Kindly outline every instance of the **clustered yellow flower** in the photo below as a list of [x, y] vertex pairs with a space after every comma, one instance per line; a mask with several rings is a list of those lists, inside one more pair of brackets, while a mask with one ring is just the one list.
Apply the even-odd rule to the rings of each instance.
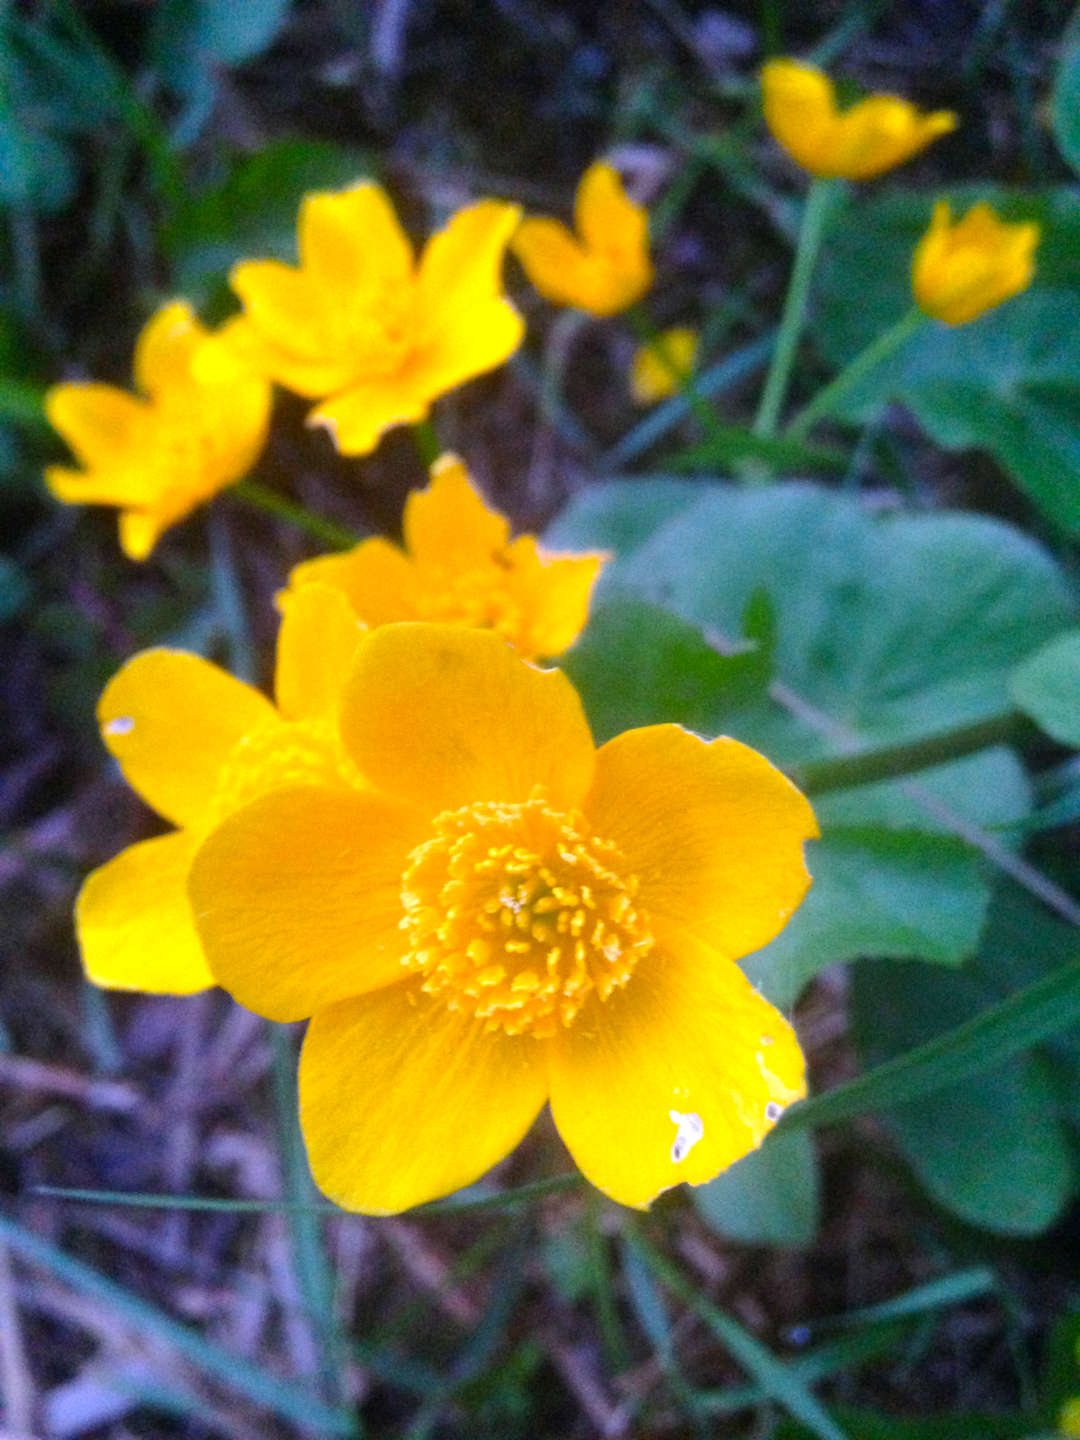
[[1009, 223], [1001, 220], [987, 203], [975, 204], [963, 218], [953, 223], [949, 203], [943, 200], [935, 206], [930, 227], [915, 249], [912, 268], [912, 284], [915, 301], [923, 312], [952, 326], [970, 322], [1028, 287], [1034, 273], [1034, 254], [1040, 238], [1040, 226], [1034, 222]]
[[556, 555], [544, 551], [530, 534], [510, 540], [506, 517], [486, 506], [458, 456], [445, 455], [432, 466], [430, 487], [407, 497], [404, 516], [404, 551], [381, 537], [364, 540], [348, 553], [324, 556], [300, 564], [290, 573], [289, 595], [315, 582], [338, 590], [346, 596], [359, 619], [371, 627], [402, 620], [444, 621], [497, 630], [527, 659], [558, 656], [572, 644], [584, 628], [592, 590], [607, 556], [600, 554]]
[[59, 383], [47, 392], [44, 409], [50, 424], [62, 435], [84, 468], [50, 466], [44, 476], [53, 496], [67, 503], [120, 506], [120, 539], [123, 550], [133, 560], [146, 560], [163, 531], [213, 495], [246, 474], [265, 443], [272, 395], [267, 378], [250, 365], [233, 323], [212, 337], [184, 301], [172, 301], [158, 310], [140, 333], [133, 366], [139, 396], [101, 383]]
[[795, 163], [815, 177], [868, 180], [898, 166], [956, 127], [957, 117], [950, 111], [923, 113], [905, 99], [885, 94], [868, 96], [844, 111], [839, 111], [831, 79], [814, 66], [787, 58], [768, 61], [762, 69], [762, 89], [765, 120], [770, 132]]

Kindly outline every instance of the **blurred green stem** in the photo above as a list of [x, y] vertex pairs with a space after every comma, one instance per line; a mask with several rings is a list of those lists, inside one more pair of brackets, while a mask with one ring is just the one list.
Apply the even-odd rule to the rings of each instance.
[[412, 427], [412, 431], [416, 448], [420, 459], [425, 469], [429, 469], [439, 458], [442, 453], [442, 448], [433, 424], [430, 418], [426, 418], [415, 423]]
[[315, 538], [339, 549], [349, 548], [359, 542], [361, 536], [335, 522], [316, 515], [257, 481], [248, 479], [239, 482], [231, 487], [232, 494], [255, 508], [302, 529]]
[[835, 189], [834, 181], [815, 178], [810, 187], [804, 205], [792, 273], [784, 305], [776, 346], [753, 427], [756, 434], [769, 439], [775, 434], [804, 320], [810, 284]]
[[972, 754], [987, 747], [1016, 742], [1035, 729], [1021, 713], [1010, 710], [988, 718], [909, 742], [803, 764], [789, 769], [790, 778], [804, 791], [810, 795], [898, 778]]
[[916, 306], [912, 306], [910, 310], [862, 351], [794, 417], [783, 433], [787, 438], [803, 440], [815, 423], [835, 408], [836, 404], [869, 373], [904, 344], [925, 323], [927, 316]]

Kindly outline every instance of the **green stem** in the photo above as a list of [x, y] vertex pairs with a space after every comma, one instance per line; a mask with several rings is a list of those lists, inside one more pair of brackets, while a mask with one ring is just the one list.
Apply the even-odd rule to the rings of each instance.
[[231, 493], [255, 508], [302, 529], [315, 538], [339, 549], [351, 548], [363, 538], [349, 529], [323, 517], [318, 516], [259, 482], [248, 479], [231, 486]]
[[960, 758], [994, 745], [1016, 742], [1034, 728], [1025, 717], [1014, 711], [1006, 711], [992, 717], [931, 735], [918, 740], [804, 764], [788, 771], [794, 782], [808, 795], [859, 786], [900, 777]]
[[914, 305], [905, 315], [853, 358], [851, 362], [800, 411], [785, 429], [785, 436], [794, 439], [803, 439], [818, 420], [835, 408], [836, 402], [849, 392], [854, 386], [910, 338], [928, 318]]
[[425, 469], [429, 469], [439, 458], [442, 453], [442, 449], [433, 424], [429, 417], [415, 423], [412, 428], [415, 445], [421, 461]]
[[811, 185], [804, 205], [792, 273], [785, 301], [775, 350], [753, 427], [758, 436], [770, 437], [775, 434], [804, 320], [809, 289], [834, 191], [834, 181], [815, 178]]

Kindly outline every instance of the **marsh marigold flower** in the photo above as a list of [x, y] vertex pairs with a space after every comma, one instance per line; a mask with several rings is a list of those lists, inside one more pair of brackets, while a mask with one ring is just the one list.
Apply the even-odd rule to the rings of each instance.
[[804, 1062], [791, 1026], [750, 985], [734, 961], [772, 940], [806, 892], [803, 841], [817, 832], [810, 804], [766, 759], [733, 739], [707, 742], [673, 724], [631, 730], [595, 749], [577, 693], [564, 674], [525, 663], [497, 634], [457, 627], [399, 623], [371, 631], [362, 640], [343, 694], [339, 733], [368, 790], [312, 783], [264, 795], [224, 821], [202, 847], [191, 872], [192, 905], [213, 973], [242, 1004], [278, 1022], [311, 1017], [300, 1065], [301, 1121], [315, 1178], [326, 1193], [350, 1210], [391, 1214], [474, 1181], [519, 1141], [547, 1099], [570, 1152], [591, 1182], [622, 1204], [640, 1207], [680, 1180], [703, 1184], [761, 1142], [783, 1108], [804, 1094]]
[[912, 267], [912, 284], [915, 301], [923, 312], [952, 326], [967, 323], [1028, 287], [1034, 273], [1034, 254], [1040, 238], [1040, 226], [1035, 222], [1010, 223], [1001, 220], [987, 203], [975, 204], [963, 218], [953, 223], [948, 201], [936, 203], [930, 227], [915, 248]]
[[637, 302], [652, 285], [653, 272], [650, 258], [646, 210], [628, 197], [615, 168], [606, 162], [596, 162], [584, 173], [575, 195], [575, 235], [562, 222], [549, 218], [528, 218], [521, 223], [512, 240], [512, 249], [538, 293], [555, 304], [575, 307], [599, 316], [612, 316]]
[[279, 638], [275, 682], [277, 704], [198, 655], [167, 649], [145, 650], [126, 663], [106, 687], [97, 710], [102, 736], [132, 787], [177, 831], [132, 845], [88, 876], [76, 904], [76, 926], [86, 973], [100, 987], [186, 995], [214, 984], [192, 921], [186, 890], [190, 862], [201, 840], [221, 819], [274, 785], [316, 781], [330, 787], [358, 782], [336, 735], [336, 702], [362, 630], [340, 593], [313, 586], [286, 600]]
[[521, 318], [502, 292], [501, 271], [505, 247], [522, 214], [514, 205], [487, 199], [456, 212], [447, 225], [428, 241], [418, 261], [386, 195], [378, 185], [366, 181], [344, 191], [308, 194], [301, 206], [298, 229], [299, 266], [268, 260], [243, 261], [233, 268], [229, 282], [244, 304], [253, 350], [270, 376], [298, 394], [323, 401], [309, 416], [308, 424], [327, 427], [342, 454], [361, 455], [372, 451], [387, 428], [424, 419], [434, 399], [502, 363], [518, 348], [525, 330]]
[[947, 111], [925, 113], [905, 99], [885, 94], [868, 96], [842, 112], [838, 109], [833, 85], [829, 77], [814, 66], [790, 59], [778, 59], [767, 62], [761, 72], [765, 121], [771, 134], [796, 164], [816, 177], [836, 177], [859, 181], [871, 179], [903, 163], [956, 126], [957, 116]]
[[447, 454], [432, 466], [430, 486], [407, 497], [404, 516], [404, 550], [382, 538], [367, 539], [345, 554], [328, 555], [300, 564], [290, 574], [290, 589], [294, 592], [313, 582], [335, 587], [346, 595], [359, 618], [370, 627], [403, 620], [443, 621], [499, 631], [526, 659], [558, 655], [574, 643], [586, 623], [591, 592], [606, 557], [599, 553], [563, 555], [543, 551], [530, 534], [511, 539], [508, 519], [486, 505], [460, 459]]
[[214, 336], [202, 326], [187, 303], [178, 299], [161, 307], [142, 330], [136, 345], [134, 367], [138, 396], [102, 383], [61, 383], [45, 394], [45, 416], [72, 449], [83, 469], [51, 465], [44, 474], [52, 495], [66, 503], [119, 506], [120, 543], [131, 560], [146, 560], [162, 532], [226, 486], [244, 477], [265, 444], [272, 395], [268, 381], [249, 367], [230, 323]]
[[689, 327], [671, 327], [637, 348], [632, 359], [630, 378], [631, 395], [636, 403], [643, 406], [651, 405], [677, 394], [691, 374], [696, 360], [699, 340], [697, 331]]

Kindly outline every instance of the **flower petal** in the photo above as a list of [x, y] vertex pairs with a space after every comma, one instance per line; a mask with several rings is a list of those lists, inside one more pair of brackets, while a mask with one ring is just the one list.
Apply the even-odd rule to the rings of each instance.
[[347, 304], [358, 289], [397, 288], [411, 283], [414, 263], [412, 246], [401, 226], [389, 198], [379, 185], [366, 180], [340, 192], [312, 193], [303, 198], [298, 227], [299, 254], [303, 268], [341, 303]]
[[340, 327], [325, 313], [326, 295], [308, 274], [277, 261], [243, 261], [233, 267], [228, 281], [244, 305], [246, 318], [250, 322], [244, 341], [248, 360], [282, 384], [304, 396], [319, 397], [340, 390], [354, 377], [355, 358], [341, 342]]
[[99, 702], [97, 714], [104, 742], [119, 763], [128, 782], [156, 811], [179, 825], [201, 822], [213, 799], [222, 766], [232, 747], [246, 734], [262, 725], [277, 723], [276, 712], [265, 697], [201, 657], [172, 649], [151, 649], [134, 656], [112, 677]]
[[248, 1008], [278, 1022], [304, 1018], [326, 1006], [402, 978], [401, 882], [409, 853], [429, 833], [422, 815], [385, 798], [356, 791], [300, 787], [270, 792], [227, 818], [205, 841], [192, 866], [189, 891], [196, 923], [216, 981]]
[[122, 551], [130, 560], [141, 562], [148, 559], [163, 532], [180, 517], [173, 513], [141, 508], [124, 509], [118, 517], [119, 538]]
[[507, 299], [488, 299], [477, 302], [471, 309], [446, 318], [439, 329], [419, 345], [409, 362], [407, 376], [417, 392], [432, 400], [468, 381], [502, 365], [519, 348], [525, 332], [524, 320]]
[[344, 593], [360, 620], [370, 627], [416, 618], [417, 578], [411, 560], [397, 547], [380, 536], [363, 541], [351, 550], [343, 554], [321, 556], [302, 563], [293, 569], [289, 577], [290, 591], [314, 583], [337, 589]]
[[594, 754], [589, 729], [576, 690], [560, 671], [541, 671], [520, 659], [498, 634], [459, 627], [414, 624], [389, 626], [373, 631], [362, 643], [344, 695], [341, 717], [342, 737], [361, 771], [375, 786], [424, 808], [428, 815], [480, 801], [522, 802], [537, 785], [545, 787], [554, 806], [579, 806], [591, 780]]
[[507, 246], [521, 219], [521, 208], [516, 205], [494, 200], [484, 200], [460, 210], [452, 216], [447, 225], [428, 240], [421, 259], [418, 281], [418, 310], [427, 333], [434, 334], [448, 326], [458, 332], [468, 327], [472, 316], [491, 301], [503, 299], [502, 266]]
[[686, 939], [643, 961], [626, 985], [604, 1002], [595, 1001], [551, 1042], [549, 1065], [552, 1112], [558, 1129], [577, 1164], [592, 1183], [620, 1204], [643, 1209], [664, 1190], [682, 1181], [697, 1185], [708, 1181], [760, 1144], [784, 1107], [805, 1095], [803, 1056], [791, 1026], [749, 983], [734, 963]]
[[595, 162], [583, 173], [575, 197], [575, 225], [586, 249], [602, 254], [615, 254], [630, 260], [639, 260], [648, 255], [648, 222], [646, 209], [629, 198], [617, 170], [607, 162]]
[[76, 927], [87, 978], [100, 987], [163, 994], [191, 994], [215, 984], [202, 951], [187, 898], [186, 879], [197, 842], [190, 832], [180, 831], [130, 846], [86, 878], [76, 903]]
[[815, 67], [788, 59], [773, 59], [763, 66], [761, 76], [764, 117], [770, 133], [796, 164], [816, 176], [835, 175], [836, 128], [838, 117], [833, 86], [829, 77]]
[[675, 932], [691, 934], [731, 960], [751, 952], [773, 939], [803, 897], [810, 882], [803, 855], [803, 841], [819, 833], [807, 799], [758, 752], [726, 737], [709, 743], [673, 724], [626, 731], [603, 746], [597, 754], [596, 779], [584, 808], [597, 833], [617, 844], [640, 883], [639, 901], [661, 939]]
[[511, 247], [534, 288], [552, 303], [589, 309], [594, 284], [588, 257], [575, 237], [562, 222], [544, 217], [530, 217], [522, 222], [513, 238]]
[[602, 552], [563, 556], [540, 550], [532, 536], [520, 536], [509, 549], [511, 568], [508, 572], [508, 583], [524, 621], [522, 634], [514, 638], [518, 649], [527, 656], [548, 657], [560, 655], [574, 643], [585, 627], [593, 588], [603, 566], [610, 557]]
[[333, 396], [308, 415], [306, 425], [328, 430], [340, 454], [352, 456], [366, 455], [375, 449], [385, 431], [398, 425], [417, 422], [427, 416], [431, 394], [418, 384], [414, 376], [410, 373], [390, 379], [359, 382]]
[[52, 387], [46, 392], [44, 403], [45, 414], [51, 426], [60, 433], [81, 464], [94, 469], [113, 470], [130, 475], [131, 495], [124, 498], [137, 498], [141, 491], [138, 485], [138, 468], [130, 466], [130, 455], [145, 439], [150, 419], [150, 408], [137, 398], [111, 385], [96, 383], [64, 383]]
[[300, 1115], [312, 1172], [321, 1190], [345, 1208], [371, 1214], [391, 1214], [445, 1195], [475, 1180], [511, 1150], [525, 1134], [545, 1100], [546, 1076], [534, 1042], [485, 1032], [480, 1024], [419, 995], [410, 985], [397, 985], [318, 1013], [308, 1029], [300, 1064]]
[[483, 497], [472, 482], [465, 465], [455, 454], [444, 454], [432, 465], [430, 485], [422, 491], [411, 491], [406, 501], [403, 524], [406, 547], [412, 556], [423, 564], [449, 569], [465, 569], [478, 563], [487, 563], [508, 541], [510, 526], [505, 517], [485, 504]]
[[290, 720], [336, 716], [341, 692], [364, 630], [342, 589], [320, 584], [310, 584], [281, 592], [275, 601], [283, 617], [278, 635], [275, 676], [275, 694], [280, 712]]
[[189, 303], [183, 300], [174, 300], [158, 309], [141, 331], [135, 348], [134, 367], [136, 387], [148, 396], [173, 386], [190, 383], [193, 358], [209, 334], [196, 317]]

